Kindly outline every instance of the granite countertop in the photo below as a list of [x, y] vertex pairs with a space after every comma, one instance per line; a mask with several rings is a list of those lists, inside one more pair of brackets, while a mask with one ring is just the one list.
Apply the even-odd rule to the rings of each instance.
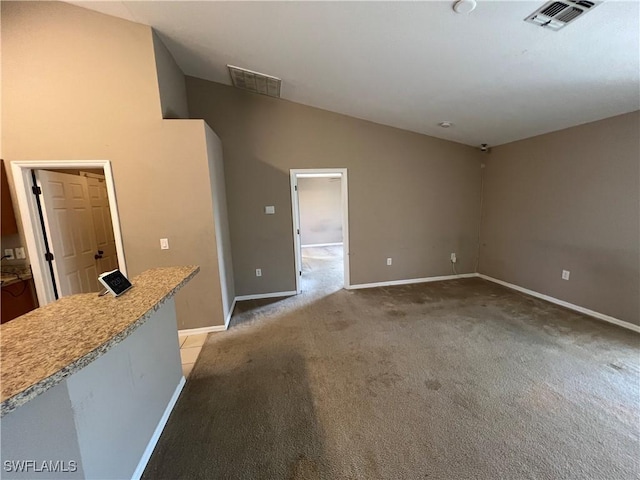
[[47, 390], [93, 361], [129, 335], [157, 310], [163, 302], [170, 298], [199, 272], [199, 267], [195, 266], [153, 268], [132, 279], [133, 288], [118, 298], [108, 295], [100, 297], [95, 293], [72, 295], [37, 309], [0, 326], [1, 402], [0, 416], [7, 414]]
[[0, 275], [0, 286], [3, 287], [27, 280], [31, 280], [32, 276], [30, 265], [2, 265]]

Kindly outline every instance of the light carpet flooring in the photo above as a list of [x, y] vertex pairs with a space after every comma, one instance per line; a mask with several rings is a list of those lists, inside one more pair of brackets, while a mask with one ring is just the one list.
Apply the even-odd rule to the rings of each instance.
[[149, 479], [587, 479], [634, 479], [640, 477], [640, 335], [475, 278], [405, 286], [349, 291], [341, 290], [341, 270], [334, 258], [325, 260], [335, 267], [323, 269], [323, 258], [312, 258], [308, 267], [319, 275], [304, 278], [303, 294], [291, 298], [244, 302], [238, 306], [229, 331], [209, 336], [143, 476]]

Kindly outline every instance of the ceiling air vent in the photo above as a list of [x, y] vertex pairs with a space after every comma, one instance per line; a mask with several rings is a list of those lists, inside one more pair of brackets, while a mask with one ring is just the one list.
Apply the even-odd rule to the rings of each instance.
[[279, 98], [281, 89], [281, 79], [253, 71], [237, 67], [231, 65], [227, 65], [234, 86], [248, 91], [274, 97]]
[[547, 3], [526, 18], [525, 21], [543, 27], [556, 31], [562, 28], [598, 5], [602, 1], [597, 1], [579, 0], [575, 1], [571, 0], [565, 0], [561, 1], [552, 1]]

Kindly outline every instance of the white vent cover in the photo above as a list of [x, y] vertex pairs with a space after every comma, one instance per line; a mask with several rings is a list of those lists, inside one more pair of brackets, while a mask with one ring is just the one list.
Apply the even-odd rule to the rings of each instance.
[[238, 88], [244, 89], [252, 92], [279, 98], [281, 89], [281, 79], [253, 71], [230, 65], [227, 65], [234, 86]]
[[560, 1], [550, 1], [525, 19], [525, 21], [546, 28], [556, 31], [567, 25], [598, 5], [602, 1], [576, 0], [564, 0]]

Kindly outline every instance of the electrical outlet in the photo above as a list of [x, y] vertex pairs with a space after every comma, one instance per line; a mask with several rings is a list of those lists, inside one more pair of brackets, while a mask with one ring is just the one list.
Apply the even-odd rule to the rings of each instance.
[[456, 253], [451, 253], [450, 258], [450, 259], [452, 263], [456, 263], [457, 261]]
[[4, 253], [5, 259], [9, 260], [13, 260], [15, 259], [14, 254], [14, 250], [10, 248], [8, 249], [4, 249]]
[[267, 214], [271, 215], [275, 214], [275, 206], [265, 206], [265, 214]]
[[160, 241], [160, 248], [163, 250], [168, 250], [169, 248], [169, 243], [167, 238], [161, 238]]
[[259, 268], [257, 268], [255, 272], [256, 273], [256, 277], [261, 277], [262, 275], [262, 270]]
[[25, 251], [24, 247], [19, 247], [15, 248], [15, 255], [16, 259], [25, 259], [26, 257]]
[[570, 271], [566, 270], [562, 270], [562, 279], [568, 281], [570, 278]]
[[390, 258], [387, 258], [386, 262], [387, 266], [391, 266], [392, 264], [392, 258], [388, 257]]

